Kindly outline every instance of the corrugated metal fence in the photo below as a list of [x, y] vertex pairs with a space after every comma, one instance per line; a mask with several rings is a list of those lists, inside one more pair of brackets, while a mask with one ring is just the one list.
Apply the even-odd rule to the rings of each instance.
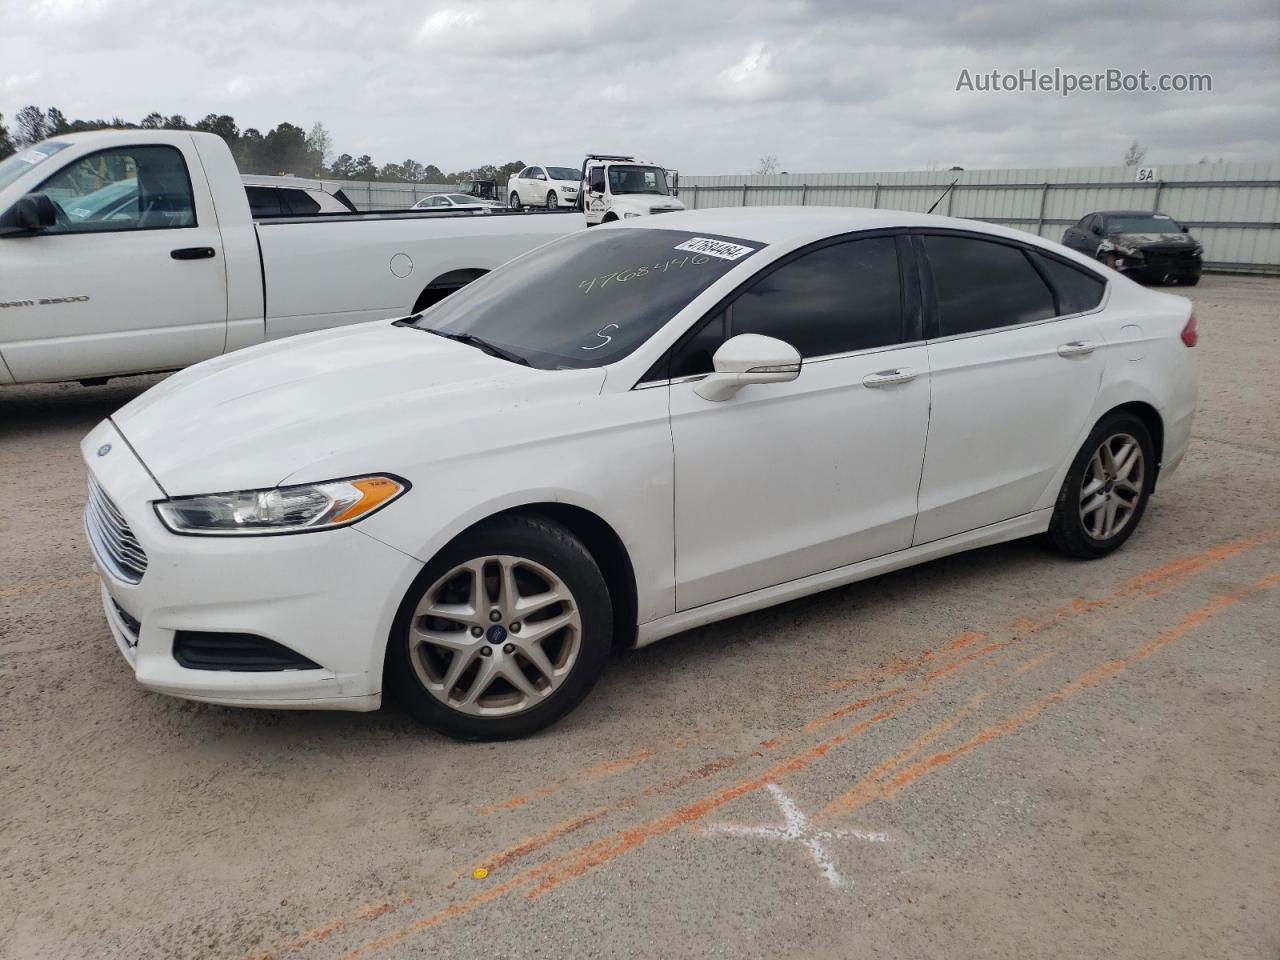
[[359, 210], [368, 211], [407, 209], [412, 207], [414, 203], [430, 194], [456, 191], [457, 184], [441, 184], [340, 180], [324, 181], [334, 187], [340, 187]]
[[1120, 167], [967, 170], [963, 172], [912, 172], [698, 176], [681, 176], [680, 197], [689, 208], [782, 205], [834, 205], [926, 211], [955, 177], [961, 178], [935, 213], [999, 223], [1059, 241], [1066, 227], [1093, 211], [1112, 209], [1159, 210], [1188, 226], [1205, 247], [1206, 265], [1221, 270], [1280, 273], [1280, 164], [1221, 164], [1180, 165], [1155, 168], [1151, 182], [1136, 183], [1137, 169]]

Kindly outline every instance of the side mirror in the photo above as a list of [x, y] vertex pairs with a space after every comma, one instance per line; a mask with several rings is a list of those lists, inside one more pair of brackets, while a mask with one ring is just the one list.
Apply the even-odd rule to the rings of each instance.
[[1183, 234], [1188, 234], [1189, 232], [1189, 228], [1184, 225], [1180, 227], [1180, 229]]
[[0, 235], [11, 234], [30, 234], [55, 225], [57, 221], [56, 210], [52, 201], [48, 196], [41, 194], [29, 194], [20, 198], [0, 219]]
[[724, 342], [713, 355], [714, 372], [695, 386], [694, 393], [708, 401], [719, 402], [729, 400], [745, 385], [789, 382], [798, 378], [802, 364], [801, 356], [795, 348], [782, 340], [757, 334], [739, 334]]

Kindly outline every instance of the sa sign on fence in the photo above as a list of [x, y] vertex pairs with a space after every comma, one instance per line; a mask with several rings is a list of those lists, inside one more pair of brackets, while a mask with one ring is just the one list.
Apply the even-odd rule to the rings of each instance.
[[1157, 179], [1157, 168], [1151, 167], [1138, 167], [1136, 174], [1136, 182], [1141, 183], [1154, 183]]

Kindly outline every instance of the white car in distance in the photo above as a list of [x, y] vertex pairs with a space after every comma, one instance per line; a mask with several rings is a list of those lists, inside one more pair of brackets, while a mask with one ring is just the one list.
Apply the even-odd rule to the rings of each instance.
[[446, 193], [427, 196], [416, 202], [411, 209], [417, 210], [460, 211], [470, 211], [478, 213], [490, 213], [494, 208], [503, 209], [502, 204], [461, 193]]
[[527, 206], [540, 206], [550, 209], [577, 204], [581, 175], [579, 168], [541, 165], [533, 165], [525, 168], [508, 179], [508, 204], [513, 210]]
[[993, 225], [896, 211], [772, 207], [709, 210], [640, 219], [567, 235], [515, 259], [418, 315], [317, 333], [216, 358], [170, 377], [97, 426], [81, 444], [91, 481], [85, 527], [101, 574], [103, 606], [117, 645], [143, 686], [175, 696], [244, 706], [373, 710], [385, 683], [420, 721], [457, 738], [490, 739], [528, 735], [568, 713], [596, 684], [613, 645], [644, 645], [680, 631], [967, 549], [1038, 534], [1072, 557], [1103, 558], [1136, 531], [1152, 493], [1184, 458], [1196, 402], [1196, 323], [1187, 299], [1151, 290], [1051, 241]]

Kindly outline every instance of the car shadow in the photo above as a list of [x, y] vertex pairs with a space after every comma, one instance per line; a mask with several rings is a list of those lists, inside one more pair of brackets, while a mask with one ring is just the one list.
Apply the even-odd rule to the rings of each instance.
[[18, 437], [29, 437], [81, 428], [85, 431], [163, 379], [163, 373], [114, 379], [104, 385], [86, 387], [76, 383], [38, 384], [14, 386], [0, 386], [0, 441]]

